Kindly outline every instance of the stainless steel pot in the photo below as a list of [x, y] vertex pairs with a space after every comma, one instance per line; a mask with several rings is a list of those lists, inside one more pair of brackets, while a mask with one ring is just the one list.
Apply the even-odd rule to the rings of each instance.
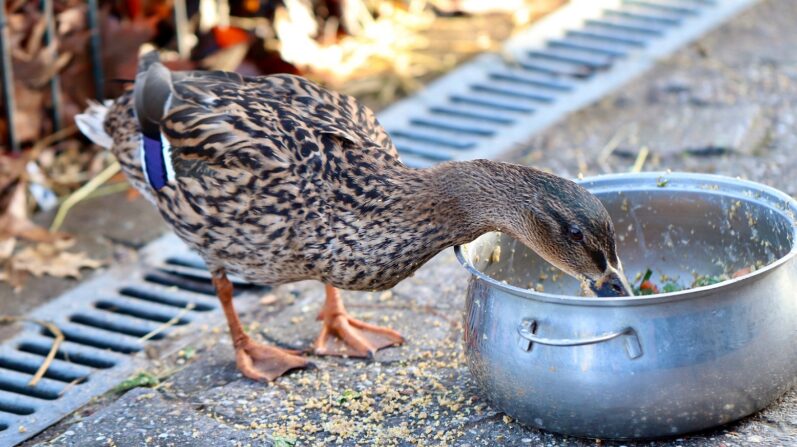
[[689, 285], [696, 274], [721, 274], [756, 265], [756, 271], [715, 285], [645, 297], [603, 298], [580, 297], [578, 281], [562, 275], [520, 243], [497, 233], [488, 233], [468, 245], [455, 248], [459, 260], [472, 274], [468, 292], [465, 340], [470, 369], [492, 404], [523, 423], [543, 429], [578, 436], [605, 438], [654, 438], [699, 430], [733, 421], [761, 409], [797, 383], [797, 246], [797, 203], [788, 196], [764, 185], [717, 176], [689, 174], [635, 174], [598, 177], [581, 182], [604, 202], [616, 225], [619, 254], [630, 279], [648, 268]]

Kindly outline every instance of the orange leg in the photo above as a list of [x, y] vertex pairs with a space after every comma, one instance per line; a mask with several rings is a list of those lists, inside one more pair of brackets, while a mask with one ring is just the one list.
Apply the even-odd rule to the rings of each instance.
[[332, 355], [371, 358], [377, 350], [385, 347], [400, 345], [404, 340], [400, 334], [392, 329], [375, 326], [353, 318], [347, 313], [341, 300], [339, 291], [331, 285], [326, 285], [326, 300], [323, 308], [319, 314], [318, 319], [323, 321], [323, 326], [321, 332], [314, 345], [316, 355]]
[[255, 380], [272, 381], [290, 370], [309, 366], [307, 359], [298, 355], [298, 351], [286, 350], [271, 346], [261, 344], [254, 341], [245, 333], [233, 305], [233, 286], [226, 276], [225, 271], [213, 272], [213, 282], [226, 317], [236, 353], [236, 361], [238, 369], [247, 377]]

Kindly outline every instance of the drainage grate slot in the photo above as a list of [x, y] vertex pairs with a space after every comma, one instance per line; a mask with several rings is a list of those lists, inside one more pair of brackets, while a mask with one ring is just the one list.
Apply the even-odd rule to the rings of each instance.
[[652, 0], [624, 0], [622, 4], [636, 6], [654, 11], [662, 11], [675, 13], [680, 15], [689, 16], [699, 15], [699, 11], [693, 8], [678, 6], [668, 3]]
[[608, 26], [605, 24], [601, 24], [596, 21], [591, 21], [591, 23], [586, 23], [582, 30], [594, 34], [612, 37], [630, 42], [636, 42], [642, 45], [647, 45], [649, 41], [659, 37], [658, 34], [652, 34], [644, 32], [634, 31], [621, 29], [620, 27]]
[[496, 81], [500, 81], [518, 84], [525, 85], [558, 92], [568, 92], [572, 90], [572, 86], [560, 82], [547, 77], [537, 77], [533, 74], [527, 73], [518, 74], [508, 70], [505, 72], [496, 72], [488, 74], [490, 79]]
[[484, 99], [480, 97], [461, 95], [451, 95], [449, 99], [451, 102], [459, 104], [467, 104], [478, 107], [482, 109], [491, 109], [519, 113], [529, 114], [534, 112], [534, 108], [520, 106], [513, 104], [496, 100], [492, 98]]
[[[127, 354], [138, 352], [143, 349], [140, 343], [133, 340], [129, 341], [120, 339], [119, 335], [105, 330], [100, 330], [85, 326], [69, 325], [71, 326], [60, 328], [66, 340], [82, 345], [103, 349], [107, 349], [116, 352]], [[41, 334], [48, 337], [54, 337], [52, 333], [46, 328], [42, 330]]]
[[421, 146], [413, 146], [400, 142], [396, 142], [395, 144], [399, 152], [415, 156], [430, 161], [437, 162], [441, 162], [453, 160], [453, 157], [444, 153], [437, 148], [426, 149]]
[[[202, 281], [188, 278], [182, 275], [174, 274], [162, 271], [156, 270], [147, 273], [144, 277], [146, 281], [157, 284], [169, 287], [176, 287], [180, 289], [202, 294], [212, 296], [216, 295], [214, 286], [208, 281]], [[240, 292], [236, 286], [233, 293], [236, 294]]]
[[0, 391], [0, 413], [4, 413], [22, 416], [26, 416], [36, 412], [37, 402], [33, 401], [33, 399], [18, 394], [2, 391]]
[[[142, 304], [136, 303], [132, 300], [121, 298], [115, 298], [113, 299], [101, 300], [95, 303], [95, 308], [105, 311], [121, 315], [125, 315], [160, 323], [165, 323], [169, 321], [178, 314], [171, 309], [161, 308], [162, 307], [154, 304]], [[191, 321], [186, 318], [181, 318], [176, 321], [175, 325], [183, 325], [187, 324]]]
[[8, 425], [4, 423], [0, 423], [0, 432], [8, 429]]
[[603, 19], [593, 19], [585, 21], [587, 27], [599, 28], [608, 30], [609, 31], [618, 31], [642, 35], [650, 37], [658, 37], [664, 34], [665, 30], [653, 28], [649, 26], [643, 26], [630, 23], [626, 20], [607, 17]]
[[[43, 362], [44, 358], [40, 356], [17, 351], [12, 354], [5, 353], [0, 356], [0, 368], [12, 370], [32, 375], [36, 373]], [[90, 374], [90, 370], [58, 360], [54, 360], [45, 373], [44, 377], [63, 382], [69, 383], [80, 380], [84, 380]]]
[[586, 79], [592, 76], [595, 70], [588, 66], [582, 65], [575, 65], [569, 62], [562, 62], [532, 55], [527, 56], [529, 57], [516, 60], [518, 66], [525, 70], [533, 72], [579, 79]]
[[627, 47], [619, 48], [618, 47], [606, 42], [597, 43], [593, 40], [572, 36], [567, 38], [548, 40], [547, 47], [555, 49], [567, 49], [592, 54], [602, 54], [610, 57], [617, 58], [625, 57], [628, 53]]
[[503, 125], [511, 125], [516, 121], [511, 118], [493, 114], [488, 115], [488, 114], [481, 113], [481, 109], [478, 111], [471, 111], [466, 107], [462, 107], [455, 109], [444, 107], [433, 107], [428, 110], [433, 114], [470, 120], [487, 123], [493, 123]]
[[[212, 276], [206, 267], [187, 266], [175, 263], [167, 262], [157, 268], [159, 271], [209, 283], [212, 285]], [[236, 288], [252, 288], [257, 286], [247, 282], [240, 278], [233, 275], [227, 275], [228, 279], [234, 284]]]
[[30, 407], [21, 406], [3, 402], [0, 398], [0, 412], [23, 416], [26, 416], [34, 413], [36, 411]]
[[471, 85], [471, 90], [480, 93], [485, 93], [512, 98], [518, 98], [538, 103], [548, 104], [554, 101], [554, 97], [538, 94], [530, 93], [508, 87], [498, 87], [489, 85], [477, 84]]
[[166, 258], [165, 263], [171, 265], [187, 267], [207, 271], [208, 269], [206, 265], [202, 259], [197, 257], [196, 258], [190, 257], [173, 257], [175, 256]]
[[425, 143], [459, 150], [463, 150], [471, 148], [476, 144], [471, 141], [463, 141], [452, 138], [451, 137], [435, 135], [431, 132], [403, 131], [395, 131], [391, 136], [394, 140], [394, 141], [402, 139], [408, 140], [414, 142]]
[[632, 7], [627, 10], [606, 10], [603, 14], [607, 17], [626, 19], [641, 24], [645, 23], [662, 25], [667, 26], [679, 26], [682, 21], [681, 19], [659, 14], [655, 14], [648, 12], [635, 12]]
[[[63, 361], [98, 369], [106, 369], [111, 368], [117, 364], [107, 356], [103, 357], [72, 349], [65, 349], [63, 346], [57, 351], [56, 358]], [[30, 341], [22, 342], [18, 348], [19, 351], [38, 355], [44, 357], [49, 354], [51, 343], [48, 339], [47, 343]]]
[[194, 306], [193, 311], [204, 312], [214, 310], [216, 306], [212, 304], [189, 299], [167, 290], [162, 290], [147, 288], [140, 286], [127, 286], [118, 291], [121, 295], [141, 300], [179, 308], [185, 308], [192, 302]]
[[557, 49], [553, 50], [533, 50], [526, 53], [532, 57], [588, 67], [593, 70], [606, 70], [611, 64], [611, 58], [604, 56], [576, 51], [568, 49]]
[[[134, 320], [128, 317], [120, 317], [109, 312], [104, 312], [105, 315], [96, 315], [78, 314], [70, 317], [68, 321], [81, 325], [126, 335], [137, 338], [143, 337], [158, 328], [158, 325], [145, 320], [138, 319]], [[149, 338], [153, 340], [159, 340], [164, 338], [167, 331], [163, 331]]]
[[2, 370], [0, 373], [0, 390], [46, 400], [53, 400], [58, 399], [63, 388], [56, 383], [47, 379], [42, 379], [37, 385], [32, 387], [27, 384], [33, 375], [21, 374], [15, 371], [7, 370]]
[[643, 48], [647, 45], [645, 41], [636, 37], [619, 36], [615, 34], [599, 30], [595, 30], [583, 31], [579, 30], [577, 31], [569, 31], [565, 34], [570, 37], [574, 37], [584, 39], [591, 41], [606, 42], [639, 48]]
[[466, 134], [484, 137], [493, 136], [496, 132], [495, 130], [485, 128], [473, 127], [472, 123], [459, 123], [448, 120], [418, 118], [414, 118], [409, 122], [413, 125], [419, 127], [427, 127], [443, 131], [452, 132], [458, 134]]

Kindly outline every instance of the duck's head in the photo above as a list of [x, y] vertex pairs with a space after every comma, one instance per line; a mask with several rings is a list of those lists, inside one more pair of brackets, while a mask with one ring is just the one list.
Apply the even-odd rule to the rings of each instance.
[[550, 175], [544, 175], [542, 196], [519, 201], [521, 219], [511, 223], [508, 229], [516, 238], [529, 247], [550, 263], [567, 273], [581, 280], [599, 297], [631, 296], [631, 288], [624, 274], [622, 265], [617, 253], [613, 223], [605, 207], [593, 194], [574, 182]]
[[[631, 288], [625, 276], [616, 248], [614, 226], [606, 209], [597, 197], [575, 182], [529, 167], [486, 161], [474, 161], [470, 172], [481, 172], [466, 182], [481, 184], [473, 194], [480, 216], [470, 215], [485, 225], [484, 230], [498, 229], [526, 245], [547, 261], [570, 275], [580, 280], [599, 297], [632, 296]], [[485, 172], [490, 174], [487, 178], [478, 178]]]

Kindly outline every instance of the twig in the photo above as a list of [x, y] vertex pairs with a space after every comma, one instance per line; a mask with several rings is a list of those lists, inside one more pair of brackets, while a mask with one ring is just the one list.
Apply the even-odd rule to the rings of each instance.
[[179, 322], [182, 316], [183, 316], [195, 308], [195, 303], [189, 302], [181, 311], [169, 320], [145, 335], [138, 339], [142, 342], [150, 339], [155, 336], [159, 334], [170, 327], [173, 326]]
[[77, 132], [77, 126], [72, 125], [61, 129], [37, 141], [27, 153], [27, 160], [34, 160], [39, 157], [40, 152], [55, 143], [67, 137], [71, 136]]
[[88, 196], [120, 171], [120, 164], [115, 160], [114, 162], [85, 184], [80, 188], [68, 196], [61, 204], [50, 228], [51, 233], [58, 231], [63, 223], [67, 214], [72, 207]]
[[62, 396], [77, 385], [83, 382], [84, 382], [85, 378], [84, 377], [80, 377], [73, 380], [66, 385], [59, 393], [59, 397]]
[[639, 153], [633, 166], [630, 171], [632, 173], [637, 173], [641, 171], [647, 158], [649, 154], [649, 149], [646, 147], [642, 147]]
[[92, 192], [86, 199], [94, 199], [117, 193], [126, 191], [126, 190], [130, 189], [130, 185], [126, 182], [122, 181], [122, 182], [106, 185], [99, 188]]
[[54, 339], [51, 348], [42, 364], [28, 383], [28, 386], [35, 387], [45, 374], [53, 361], [61, 344], [65, 339], [64, 335], [58, 327], [54, 324], [52, 322], [26, 318], [10, 316], [0, 316], [0, 324], [5, 324], [17, 321], [29, 321], [44, 327], [54, 335]]

